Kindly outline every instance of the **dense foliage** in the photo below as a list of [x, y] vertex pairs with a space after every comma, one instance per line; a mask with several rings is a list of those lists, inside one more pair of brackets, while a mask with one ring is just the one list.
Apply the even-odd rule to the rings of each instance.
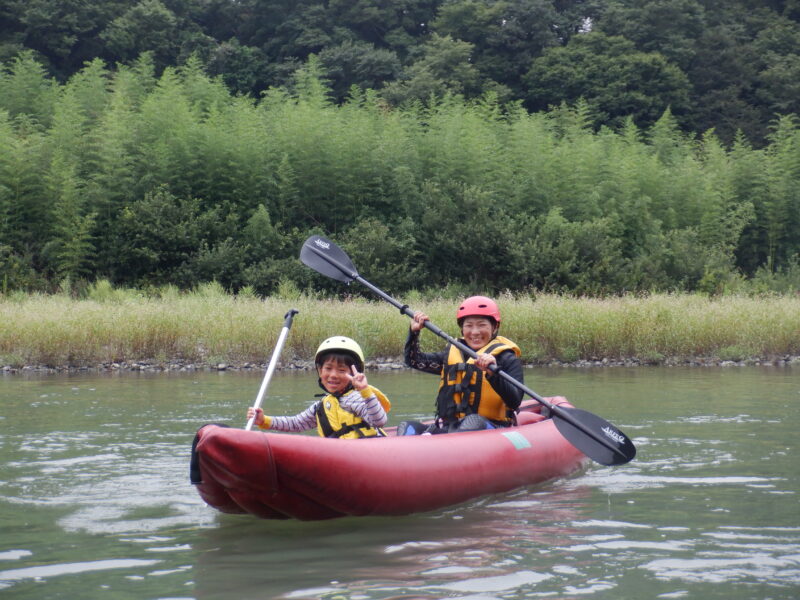
[[800, 277], [800, 129], [793, 115], [774, 120], [765, 147], [753, 148], [741, 134], [728, 149], [710, 132], [698, 142], [683, 133], [668, 109], [646, 130], [626, 118], [618, 130], [594, 128], [588, 103], [533, 114], [514, 104], [503, 107], [493, 93], [472, 101], [449, 95], [392, 109], [376, 91], [354, 92], [343, 104], [334, 101], [314, 57], [294, 77], [290, 91], [274, 87], [259, 100], [231, 93], [221, 80], [209, 77], [197, 58], [158, 74], [149, 55], [112, 71], [96, 59], [60, 85], [29, 53], [13, 60], [0, 75], [0, 279], [4, 290], [52, 290], [65, 283], [106, 279], [119, 286], [191, 286], [215, 280], [234, 292], [246, 287], [265, 295], [281, 286], [299, 289], [332, 289], [333, 284], [301, 265], [297, 258], [302, 241], [313, 232], [324, 232], [343, 246], [366, 278], [394, 293], [428, 289], [453, 291], [539, 290], [593, 294], [670, 290], [698, 290], [714, 293], [737, 287], [745, 276], [756, 289], [797, 289]]
[[0, 8], [0, 62], [8, 64], [27, 49], [62, 83], [97, 57], [109, 65], [131, 65], [145, 51], [152, 53], [156, 73], [185, 63], [189, 56], [197, 56], [210, 75], [219, 75], [233, 92], [257, 97], [269, 88], [290, 85], [294, 71], [316, 54], [336, 102], [345, 100], [352, 86], [376, 90], [392, 105], [454, 92], [474, 99], [491, 90], [502, 102], [518, 100], [532, 113], [583, 99], [593, 126], [621, 124], [629, 115], [640, 128], [650, 128], [668, 106], [682, 131], [702, 133], [712, 128], [727, 146], [740, 129], [758, 148], [765, 143], [769, 124], [777, 115], [800, 114], [800, 4], [795, 0], [478, 0], [236, 0], [106, 0], [91, 2], [52, 0], [6, 0]]

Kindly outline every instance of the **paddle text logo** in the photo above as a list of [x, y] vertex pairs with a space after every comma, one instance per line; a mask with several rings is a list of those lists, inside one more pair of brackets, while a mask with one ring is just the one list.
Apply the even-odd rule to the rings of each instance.
[[330, 243], [328, 243], [318, 238], [313, 241], [316, 245], [326, 250], [330, 249]]
[[619, 444], [623, 444], [625, 440], [625, 436], [619, 432], [616, 431], [607, 426], [602, 428], [602, 430], [606, 436], [614, 440]]

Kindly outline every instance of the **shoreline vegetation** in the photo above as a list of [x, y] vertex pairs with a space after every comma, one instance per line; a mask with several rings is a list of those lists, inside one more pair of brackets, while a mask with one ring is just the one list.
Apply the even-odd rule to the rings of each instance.
[[[409, 321], [386, 303], [355, 297], [325, 299], [298, 293], [262, 299], [252, 295], [228, 295], [220, 286], [210, 283], [186, 294], [169, 287], [153, 297], [137, 291], [107, 289], [93, 298], [74, 299], [66, 295], [15, 294], [0, 297], [0, 372], [7, 374], [39, 372], [130, 371], [262, 370], [271, 357], [287, 311], [291, 308], [299, 310], [283, 349], [278, 369], [311, 369], [317, 344], [330, 335], [342, 334], [356, 339], [366, 351], [368, 369], [403, 369], [402, 352]], [[505, 294], [497, 298], [503, 315], [502, 333], [520, 345], [525, 366], [704, 366], [753, 364], [800, 365], [800, 295], [738, 296], [709, 297], [695, 294], [661, 294], [597, 298], [583, 298], [546, 294], [533, 296]], [[453, 336], [459, 334], [453, 320], [457, 299], [426, 299], [412, 291], [404, 300], [415, 310], [424, 310], [438, 326]], [[423, 351], [442, 349], [444, 341], [429, 332], [422, 337]]]
[[713, 295], [768, 292], [787, 293], [800, 288], [800, 216], [798, 212], [800, 121], [793, 113], [770, 122], [768, 139], [758, 149], [740, 135], [727, 146], [711, 130], [701, 135], [683, 133], [670, 109], [656, 111], [649, 126], [629, 118], [598, 130], [587, 102], [530, 113], [515, 103], [503, 104], [494, 93], [472, 101], [456, 95], [390, 109], [371, 92], [354, 90], [343, 104], [333, 103], [315, 60], [299, 70], [290, 89], [273, 89], [258, 100], [235, 95], [194, 60], [158, 74], [147, 60], [111, 71], [96, 60], [62, 85], [48, 76], [30, 54], [6, 72], [0, 64], [0, 288], [4, 294], [17, 291], [55, 293], [69, 280], [75, 288], [105, 280], [134, 289], [171, 284], [185, 290], [213, 280], [234, 293], [250, 288], [261, 297], [276, 297], [287, 281], [300, 289], [340, 294], [337, 284], [306, 271], [297, 260], [297, 250], [310, 234], [332, 234], [364, 272], [375, 274], [374, 283], [402, 296], [414, 289], [538, 290], [594, 297], [628, 293], [697, 292]]

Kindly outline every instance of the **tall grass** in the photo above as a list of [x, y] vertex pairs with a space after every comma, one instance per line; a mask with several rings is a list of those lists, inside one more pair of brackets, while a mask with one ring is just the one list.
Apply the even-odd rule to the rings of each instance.
[[[16, 366], [33, 365], [81, 367], [117, 362], [161, 362], [178, 361], [208, 364], [264, 363], [270, 358], [286, 313], [291, 307], [299, 310], [283, 351], [283, 360], [310, 360], [320, 340], [335, 334], [349, 335], [361, 343], [369, 360], [400, 357], [409, 321], [387, 303], [351, 298], [341, 300], [317, 299], [303, 295], [261, 300], [252, 295], [230, 296], [211, 284], [189, 294], [167, 293], [152, 298], [139, 293], [109, 294], [97, 289], [94, 298], [77, 300], [65, 296], [19, 295], [0, 297], [0, 365]], [[591, 299], [552, 295], [501, 297], [499, 301], [503, 315], [502, 332], [521, 346], [525, 362], [638, 359], [648, 363], [702, 357], [724, 359], [764, 358], [800, 354], [800, 296], [743, 297], [729, 296], [711, 299], [696, 295], [661, 295]], [[454, 319], [456, 300], [425, 299], [413, 294], [413, 309], [424, 310], [436, 324], [452, 335], [458, 334]], [[431, 351], [443, 348], [443, 341], [428, 332], [422, 337], [423, 349]]]

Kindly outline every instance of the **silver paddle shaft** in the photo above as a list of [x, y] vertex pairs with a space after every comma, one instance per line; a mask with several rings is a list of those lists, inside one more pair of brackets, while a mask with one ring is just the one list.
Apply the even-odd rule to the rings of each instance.
[[[255, 409], [260, 408], [271, 378], [273, 374], [290, 328], [293, 316], [300, 311], [292, 309], [286, 314], [284, 326], [281, 331], [266, 372], [253, 407]], [[244, 430], [251, 430], [255, 419], [255, 415], [248, 420]]]

